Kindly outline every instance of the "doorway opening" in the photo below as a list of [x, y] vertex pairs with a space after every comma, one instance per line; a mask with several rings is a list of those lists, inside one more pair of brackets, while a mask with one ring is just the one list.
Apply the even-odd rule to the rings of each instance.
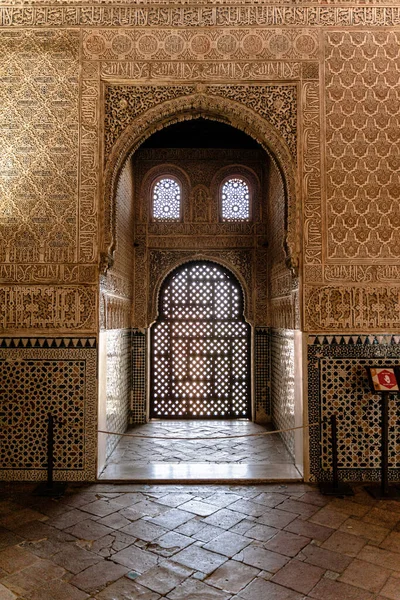
[[165, 281], [160, 294], [158, 319], [151, 329], [150, 417], [161, 419], [230, 419], [251, 417], [250, 377], [250, 353], [251, 331], [243, 316], [243, 297], [238, 280], [228, 270], [215, 263], [204, 261], [197, 261], [178, 268]]
[[[295, 400], [294, 320], [297, 284], [286, 265], [285, 236], [287, 229], [284, 181], [276, 162], [253, 138], [226, 123], [199, 115], [164, 127], [145, 141], [124, 165], [117, 188], [115, 265], [118, 260], [123, 268], [131, 264], [131, 356], [124, 364], [124, 370], [130, 369], [129, 397], [125, 387], [115, 385], [116, 370], [105, 366], [110, 410], [104, 417], [104, 429], [134, 435], [108, 446], [107, 461], [100, 477], [104, 480], [281, 480], [302, 478], [297, 468], [301, 441], [290, 432], [283, 436], [263, 434], [272, 429], [288, 429], [301, 423], [301, 405]], [[107, 341], [105, 352], [109, 365], [117, 352]], [[127, 259], [124, 247], [133, 252], [131, 263]]]

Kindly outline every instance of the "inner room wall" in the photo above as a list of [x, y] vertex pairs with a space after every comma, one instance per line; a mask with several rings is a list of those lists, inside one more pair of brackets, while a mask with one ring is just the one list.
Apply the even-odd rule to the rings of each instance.
[[[131, 356], [132, 346], [131, 318], [133, 295], [132, 277], [133, 267], [133, 227], [134, 223], [133, 200], [133, 175], [130, 161], [127, 161], [120, 174], [116, 192], [117, 205], [116, 218], [116, 242], [113, 251], [113, 262], [106, 274], [101, 277], [100, 288], [101, 299], [100, 310], [99, 359], [99, 429], [114, 432], [124, 433], [129, 425], [132, 382], [132, 361]], [[119, 436], [99, 434], [98, 465], [99, 471], [120, 440]]]
[[[297, 341], [295, 330], [299, 328], [298, 289], [299, 282], [287, 266], [287, 258], [284, 247], [285, 233], [287, 226], [287, 204], [282, 177], [276, 165], [272, 163], [270, 169], [267, 194], [268, 212], [268, 255], [270, 274], [268, 283], [269, 289], [270, 356], [271, 365], [270, 370], [271, 406], [272, 421], [275, 429], [289, 429], [301, 424], [302, 418], [301, 401], [302, 391], [299, 385], [299, 377], [295, 378], [295, 360], [302, 350]], [[295, 436], [295, 431], [280, 434], [287, 448], [298, 464], [302, 464], [302, 449], [301, 438]]]

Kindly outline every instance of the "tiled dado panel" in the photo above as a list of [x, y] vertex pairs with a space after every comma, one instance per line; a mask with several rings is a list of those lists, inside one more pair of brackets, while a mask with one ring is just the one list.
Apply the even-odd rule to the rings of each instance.
[[0, 400], [0, 479], [11, 480], [42, 480], [46, 478], [47, 420], [49, 412], [56, 418], [55, 433], [55, 479], [74, 481], [94, 480], [96, 476], [95, 467], [97, 443], [97, 376], [96, 372], [97, 352], [95, 338], [0, 338], [0, 379], [1, 383]]
[[255, 418], [257, 422], [261, 422], [270, 421], [271, 417], [270, 382], [270, 336], [268, 328], [256, 328], [255, 332], [254, 363], [255, 391]]
[[[130, 406], [131, 380], [131, 329], [116, 329], [107, 331], [107, 388], [106, 411], [106, 426], [108, 431], [124, 433], [127, 429], [129, 420]], [[120, 436], [109, 435], [107, 438], [107, 457], [110, 455], [120, 440]]]
[[143, 330], [133, 329], [132, 332], [132, 395], [130, 420], [131, 424], [142, 424], [146, 422], [146, 392], [147, 388], [146, 375], [146, 355], [147, 351], [146, 334]]
[[[309, 422], [313, 423], [336, 414], [338, 418], [338, 455], [340, 472], [344, 480], [380, 480], [380, 407], [379, 396], [370, 393], [365, 367], [369, 365], [398, 365], [400, 361], [400, 336], [382, 335], [371, 335], [355, 336], [309, 336], [308, 355], [308, 382]], [[331, 456], [330, 427], [325, 425], [310, 428], [310, 470], [312, 480], [328, 480], [331, 475]], [[392, 480], [400, 480], [400, 442], [398, 434], [400, 426], [400, 404], [397, 396], [393, 396], [390, 401], [389, 448], [389, 475]]]
[[[271, 400], [272, 420], [276, 429], [287, 429], [295, 426], [295, 400], [294, 377], [294, 331], [290, 330], [276, 329], [272, 329], [270, 341], [271, 363]], [[295, 442], [294, 431], [280, 434], [283, 440], [290, 453], [294, 456], [295, 450]]]

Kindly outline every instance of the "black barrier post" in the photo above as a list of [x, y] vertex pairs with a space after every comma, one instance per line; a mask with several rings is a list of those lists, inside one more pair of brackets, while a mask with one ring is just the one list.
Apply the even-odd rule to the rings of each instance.
[[63, 495], [68, 484], [61, 482], [53, 482], [54, 460], [54, 416], [49, 412], [47, 423], [47, 482], [39, 484], [34, 491], [34, 495], [52, 497], [59, 497]]
[[341, 497], [354, 495], [352, 488], [347, 483], [339, 482], [338, 465], [338, 451], [337, 446], [338, 442], [337, 437], [337, 419], [336, 414], [332, 414], [330, 419], [331, 425], [331, 435], [332, 457], [332, 482], [322, 483], [320, 485], [321, 494]]
[[366, 489], [370, 495], [377, 499], [383, 499], [388, 498], [396, 500], [400, 500], [400, 489], [389, 485], [389, 413], [389, 400], [390, 392], [384, 390], [381, 394], [381, 483], [380, 488], [373, 486], [366, 486]]

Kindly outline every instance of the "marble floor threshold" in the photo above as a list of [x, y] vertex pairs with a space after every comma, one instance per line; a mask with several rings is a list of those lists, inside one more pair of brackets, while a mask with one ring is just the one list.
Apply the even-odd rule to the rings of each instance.
[[148, 482], [161, 484], [166, 483], [196, 483], [200, 484], [237, 483], [300, 482], [302, 478], [301, 474], [293, 464], [272, 464], [262, 465], [242, 464], [190, 463], [154, 463], [138, 467], [133, 465], [116, 463], [108, 466], [99, 477], [98, 481], [110, 483], [124, 482], [141, 483]]
[[[98, 479], [102, 482], [165, 483], [241, 483], [245, 482], [254, 483], [302, 481], [302, 475], [293, 463], [293, 459], [279, 435], [255, 435], [272, 429], [272, 425], [259, 425], [248, 420], [220, 421], [174, 421], [162, 420], [136, 426], [128, 431], [129, 435], [154, 436], [155, 440], [123, 436], [111, 455]], [[160, 435], [167, 439], [157, 439]], [[184, 439], [196, 437], [201, 439]]]

